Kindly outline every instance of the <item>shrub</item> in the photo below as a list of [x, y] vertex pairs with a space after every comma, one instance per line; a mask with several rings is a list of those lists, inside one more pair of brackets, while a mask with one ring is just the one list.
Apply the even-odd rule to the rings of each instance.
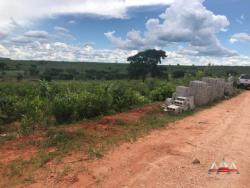
[[167, 97], [171, 97], [173, 92], [174, 92], [174, 88], [175, 89], [173, 85], [167, 84], [166, 85], [162, 85], [155, 89], [151, 91], [150, 95], [150, 99], [153, 101], [162, 101], [166, 99]]
[[17, 108], [18, 98], [19, 97], [8, 95], [1, 95], [0, 98], [0, 124], [3, 124], [11, 122], [16, 120], [21, 117], [20, 116], [20, 115]]
[[74, 119], [75, 113], [75, 106], [77, 98], [76, 94], [70, 93], [63, 95], [57, 95], [54, 99], [52, 107], [52, 113], [55, 117], [57, 122], [60, 123], [65, 123], [69, 122]]
[[178, 71], [174, 71], [172, 74], [173, 78], [176, 78], [174, 79], [179, 78], [183, 78], [184, 77], [186, 72], [182, 70], [176, 70]]
[[112, 84], [110, 88], [109, 87], [109, 92], [110, 92], [113, 98], [113, 109], [118, 112], [129, 109], [134, 106], [137, 105], [145, 103], [147, 101], [145, 97], [144, 97], [138, 92], [132, 90], [130, 86], [129, 88], [126, 84], [122, 83], [115, 83], [117, 84]]
[[70, 122], [83, 119], [95, 117], [100, 115], [107, 114], [109, 110], [110, 111], [112, 103], [112, 98], [110, 94], [103, 88], [96, 88], [94, 93], [89, 93], [91, 92], [84, 91], [77, 93], [72, 93], [70, 92], [66, 94], [62, 95], [57, 95], [54, 100], [53, 107], [53, 114], [55, 117], [57, 122], [60, 123]]
[[36, 129], [38, 128], [45, 127], [49, 124], [50, 108], [48, 100], [42, 98], [38, 96], [36, 98], [30, 99], [27, 98], [19, 104], [22, 113], [21, 126], [19, 132], [22, 134], [28, 134], [32, 132]]

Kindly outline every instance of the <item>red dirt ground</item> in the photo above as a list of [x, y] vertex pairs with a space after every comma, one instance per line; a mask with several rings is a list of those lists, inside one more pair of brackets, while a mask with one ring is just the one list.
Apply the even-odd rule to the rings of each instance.
[[[119, 119], [121, 119], [125, 121], [135, 121], [137, 120], [146, 113], [155, 109], [159, 108], [160, 103], [156, 103], [148, 105], [138, 108], [131, 111], [117, 114], [103, 117], [98, 121], [94, 122], [77, 124], [68, 126], [63, 128], [64, 130], [73, 131], [77, 130], [78, 129], [91, 129], [96, 130], [103, 131], [107, 132], [107, 136], [111, 134], [115, 134], [119, 132], [120, 132], [119, 127], [120, 126], [115, 125], [115, 121]], [[5, 164], [6, 164], [18, 159], [22, 159], [26, 160], [37, 154], [37, 149], [35, 146], [27, 145], [28, 142], [33, 141], [43, 140], [46, 139], [46, 135], [32, 135], [30, 136], [23, 136], [13, 140], [5, 142], [5, 143], [0, 149], [0, 163]]]
[[37, 148], [34, 146], [26, 146], [24, 145], [31, 141], [36, 141], [45, 139], [45, 137], [40, 135], [33, 135], [31, 136], [20, 137], [14, 140], [9, 141], [5, 142], [3, 146], [1, 146], [0, 151], [0, 163], [5, 164], [6, 164], [15, 160], [20, 159], [26, 160], [33, 156], [37, 153]]
[[[80, 153], [73, 154], [66, 159], [63, 164], [71, 164], [71, 169], [62, 180], [58, 182], [54, 181], [52, 175], [48, 175], [46, 179], [38, 178], [36, 182], [28, 187], [34, 188], [45, 187], [73, 187], [77, 188], [94, 187], [110, 188], [129, 187], [136, 188], [140, 187], [159, 188], [200, 188], [204, 187], [211, 188], [250, 188], [250, 182], [250, 104], [250, 91], [247, 91], [229, 100], [224, 101], [208, 109], [203, 110], [193, 115], [171, 124], [164, 129], [153, 131], [148, 135], [133, 143], [125, 143], [111, 151], [99, 160], [78, 160], [82, 157]], [[219, 162], [224, 158], [230, 162], [235, 162], [241, 174], [216, 174], [208, 175], [208, 171], [209, 167], [213, 161]], [[193, 164], [192, 161], [196, 158], [200, 160], [200, 164]], [[56, 166], [51, 167], [55, 170]]]
[[[34, 184], [29, 187], [59, 187], [98, 187], [107, 188], [130, 187], [153, 187], [173, 188], [178, 187], [199, 188], [203, 187], [214, 188], [250, 188], [250, 121], [250, 92], [247, 91], [230, 100], [224, 101], [217, 105], [208, 109], [199, 112], [192, 116], [185, 118], [170, 125], [163, 130], [157, 130], [133, 143], [126, 143], [107, 154], [102, 160], [82, 162], [86, 171], [74, 176], [70, 176], [57, 184], [46, 184], [46, 182]], [[208, 175], [208, 171], [209, 167], [213, 161], [219, 162], [224, 158], [229, 161], [235, 162], [241, 174], [232, 174]], [[192, 161], [196, 158], [200, 160], [201, 164], [192, 164]]]

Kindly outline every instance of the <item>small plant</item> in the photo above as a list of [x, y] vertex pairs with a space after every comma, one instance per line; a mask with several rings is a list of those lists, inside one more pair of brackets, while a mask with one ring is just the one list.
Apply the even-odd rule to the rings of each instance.
[[43, 148], [54, 147], [56, 148], [58, 152], [65, 153], [67, 153], [72, 150], [80, 148], [81, 144], [80, 143], [84, 140], [86, 136], [85, 136], [84, 132], [66, 132], [68, 131], [50, 129], [47, 134], [48, 136], [48, 140], [45, 141], [42, 145]]
[[98, 148], [93, 147], [89, 147], [88, 152], [90, 160], [91, 159], [99, 159], [103, 157], [103, 148], [102, 147]]
[[128, 122], [124, 121], [126, 120], [120, 119], [116, 119], [115, 122], [115, 124], [120, 126], [124, 126], [128, 125]]
[[6, 175], [11, 177], [16, 176], [22, 176], [24, 172], [24, 169], [27, 167], [28, 163], [27, 161], [22, 160], [18, 159], [20, 160], [17, 160], [8, 165], [7, 171]]

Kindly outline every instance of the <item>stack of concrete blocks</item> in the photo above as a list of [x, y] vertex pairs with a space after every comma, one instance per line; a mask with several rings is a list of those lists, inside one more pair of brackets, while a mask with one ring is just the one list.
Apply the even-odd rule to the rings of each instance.
[[221, 99], [223, 96], [224, 98], [225, 88], [226, 84], [224, 79], [214, 78], [205, 77], [201, 79], [205, 82], [211, 87], [210, 102], [216, 101], [214, 100]]
[[190, 97], [191, 96], [190, 93], [190, 88], [185, 86], [177, 86], [176, 88], [175, 97]]
[[191, 81], [189, 85], [190, 91], [190, 95], [194, 97], [194, 103], [197, 107], [198, 106], [204, 105], [209, 103], [211, 99], [212, 88], [207, 83], [203, 81], [195, 80], [196, 81]]
[[234, 90], [233, 85], [233, 81], [224, 82], [226, 81], [224, 80], [225, 79], [204, 77], [203, 79], [202, 77], [202, 81], [197, 80], [193, 81], [190, 82], [189, 87], [183, 86], [178, 86], [176, 87], [176, 91], [177, 92], [173, 93], [172, 99], [168, 99], [168, 104], [173, 102], [176, 98], [181, 97], [193, 97], [194, 99], [194, 105], [197, 106], [205, 105], [215, 101], [215, 100], [220, 99], [224, 97], [224, 95], [230, 96], [233, 95]]
[[231, 96], [235, 93], [234, 92], [233, 82], [226, 82], [225, 87], [224, 94], [227, 96]]

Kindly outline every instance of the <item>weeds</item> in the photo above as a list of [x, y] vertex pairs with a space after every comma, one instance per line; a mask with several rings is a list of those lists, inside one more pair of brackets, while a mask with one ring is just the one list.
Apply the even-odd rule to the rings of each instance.
[[99, 147], [89, 147], [88, 151], [88, 155], [90, 159], [98, 159], [102, 158], [104, 154], [103, 155], [104, 149], [105, 148], [101, 147], [97, 148]]
[[69, 166], [65, 166], [61, 172], [59, 172], [55, 178], [55, 182], [58, 183], [63, 177], [67, 176], [70, 172], [71, 171], [72, 171], [71, 167]]
[[127, 126], [128, 124], [128, 122], [122, 119], [116, 119], [115, 122], [116, 125], [123, 126]]

